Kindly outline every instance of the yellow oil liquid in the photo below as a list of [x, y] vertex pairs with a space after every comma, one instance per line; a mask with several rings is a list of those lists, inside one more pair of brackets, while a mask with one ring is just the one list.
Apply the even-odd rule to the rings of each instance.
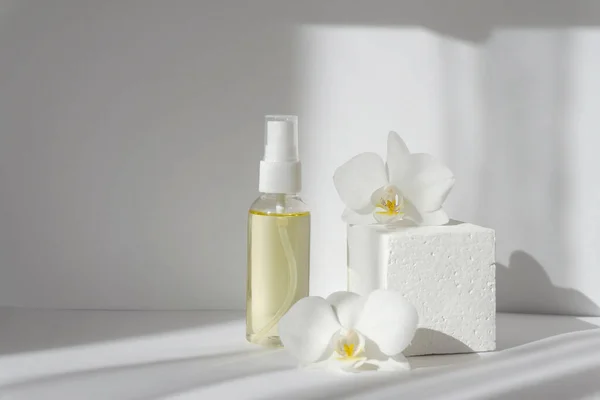
[[284, 214], [268, 214], [250, 209], [248, 227], [248, 278], [246, 316], [247, 338], [250, 342], [263, 345], [276, 346], [281, 345], [278, 334], [277, 323], [295, 302], [309, 294], [309, 270], [310, 216], [308, 212]]

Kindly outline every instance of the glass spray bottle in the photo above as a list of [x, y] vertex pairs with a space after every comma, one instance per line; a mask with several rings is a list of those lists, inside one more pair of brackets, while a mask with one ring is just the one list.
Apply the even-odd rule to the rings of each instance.
[[262, 195], [250, 206], [248, 224], [248, 269], [246, 314], [247, 340], [257, 344], [275, 346], [281, 345], [276, 324], [295, 302], [308, 295], [309, 279], [310, 215], [308, 208], [298, 195], [301, 189], [301, 167], [298, 154], [297, 116], [266, 116], [265, 147], [264, 159], [260, 162], [259, 190]]

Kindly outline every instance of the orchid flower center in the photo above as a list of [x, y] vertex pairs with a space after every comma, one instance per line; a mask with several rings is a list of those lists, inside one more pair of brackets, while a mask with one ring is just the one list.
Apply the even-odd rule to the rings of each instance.
[[345, 332], [340, 332], [335, 339], [335, 349], [339, 359], [348, 360], [354, 360], [362, 357], [365, 341], [363, 336], [359, 332], [352, 330]]
[[374, 213], [376, 219], [380, 222], [386, 222], [392, 219], [397, 219], [404, 216], [403, 210], [405, 205], [405, 201], [400, 191], [394, 185], [390, 185], [383, 187], [376, 191], [373, 196], [373, 202], [376, 208]]

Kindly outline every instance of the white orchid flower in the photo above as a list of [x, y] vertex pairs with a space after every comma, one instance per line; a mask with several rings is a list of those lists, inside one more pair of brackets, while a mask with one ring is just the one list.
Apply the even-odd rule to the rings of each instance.
[[341, 199], [347, 207], [343, 215], [344, 220], [349, 224], [392, 223], [402, 220], [409, 220], [418, 225], [442, 225], [447, 223], [449, 219], [442, 206], [455, 181], [453, 174], [444, 164], [429, 154], [410, 154], [406, 144], [397, 133], [391, 131], [388, 138], [387, 157], [387, 168], [380, 156], [374, 153], [363, 153], [356, 156], [338, 168], [334, 175], [334, 184]]
[[279, 334], [285, 349], [303, 364], [344, 371], [409, 369], [409, 364], [401, 353], [410, 343], [416, 331], [418, 320], [416, 309], [397, 291], [380, 289], [372, 292], [367, 296], [361, 296], [355, 293], [342, 291], [331, 294], [327, 299], [320, 297], [306, 297], [295, 303], [279, 322]]

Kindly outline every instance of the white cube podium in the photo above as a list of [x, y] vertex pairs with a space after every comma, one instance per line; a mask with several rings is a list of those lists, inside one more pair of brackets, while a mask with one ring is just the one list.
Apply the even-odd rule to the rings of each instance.
[[377, 288], [398, 290], [415, 306], [419, 315], [419, 327], [411, 344], [403, 353], [408, 356], [416, 355], [462, 353], [495, 350], [495, 316], [496, 312], [495, 283], [495, 232], [491, 229], [453, 220], [449, 224], [442, 226], [412, 227], [388, 227], [380, 225], [354, 225], [348, 227], [348, 290], [363, 295]]

